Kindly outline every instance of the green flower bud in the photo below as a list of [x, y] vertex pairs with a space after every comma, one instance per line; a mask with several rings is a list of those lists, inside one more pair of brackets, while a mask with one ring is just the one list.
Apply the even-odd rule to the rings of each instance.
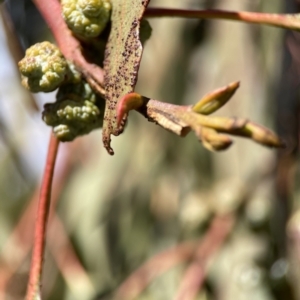
[[53, 130], [58, 139], [62, 141], [72, 141], [77, 137], [88, 133], [97, 128], [102, 127], [103, 116], [96, 102], [96, 96], [90, 87], [87, 83], [81, 83], [79, 84], [69, 84], [61, 87], [57, 95], [57, 100], [55, 103], [45, 104], [42, 118], [46, 124], [53, 127]]
[[26, 50], [26, 54], [24, 58], [20, 61], [18, 65], [20, 71], [22, 75], [22, 85], [34, 93], [39, 92], [50, 92], [54, 90], [62, 84], [69, 69], [68, 64], [64, 57], [58, 48], [54, 45], [49, 42], [43, 42], [34, 45]]
[[69, 28], [76, 34], [83, 37], [95, 37], [99, 35], [104, 29], [109, 21], [110, 17], [111, 9], [111, 5], [110, 0], [61, 0], [62, 9], [62, 13], [65, 20]]

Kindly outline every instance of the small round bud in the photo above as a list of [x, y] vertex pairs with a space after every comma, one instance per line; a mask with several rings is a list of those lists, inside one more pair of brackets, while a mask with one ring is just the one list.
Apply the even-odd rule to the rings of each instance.
[[68, 71], [68, 66], [67, 62], [62, 54], [58, 48], [54, 45], [49, 42], [43, 42], [34, 45], [26, 50], [26, 54], [24, 58], [20, 61], [18, 65], [20, 71], [22, 75], [22, 85], [34, 93], [39, 92], [50, 92], [54, 90], [62, 84]]
[[107, 24], [110, 18], [111, 9], [111, 5], [110, 0], [61, 0], [62, 9], [62, 13], [65, 20], [69, 28], [76, 34], [83, 37], [96, 37], [103, 31]]
[[101, 127], [103, 119], [100, 110], [96, 104], [96, 96], [87, 83], [81, 83], [79, 84], [69, 84], [61, 87], [57, 95], [57, 100], [55, 103], [45, 104], [42, 118], [47, 125], [52, 126], [55, 134], [60, 141], [72, 141], [78, 136], [86, 134], [97, 128]]

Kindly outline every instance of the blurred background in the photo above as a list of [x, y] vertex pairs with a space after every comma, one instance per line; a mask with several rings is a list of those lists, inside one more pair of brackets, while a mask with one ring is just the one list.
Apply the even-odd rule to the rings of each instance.
[[[183, 139], [149, 122], [136, 112], [131, 112], [125, 133], [111, 141], [116, 154], [110, 157], [102, 145], [101, 130], [60, 146], [52, 196], [53, 209], [50, 218], [43, 284], [43, 300], [145, 299], [150, 300], [182, 299], [213, 300], [300, 300], [300, 246], [299, 123], [300, 33], [275, 28], [225, 21], [211, 21], [162, 18], [149, 20], [154, 31], [145, 48], [136, 91], [146, 96], [166, 102], [186, 105], [195, 103], [206, 93], [238, 79], [242, 85], [230, 102], [215, 114], [222, 116], [236, 116], [248, 118], [274, 130], [286, 141], [287, 147], [283, 150], [268, 149], [247, 140], [237, 138], [230, 150], [219, 153], [211, 153], [204, 149], [192, 133]], [[21, 85], [17, 65], [27, 47], [44, 40], [52, 40], [52, 36], [30, 0], [6, 0], [0, 7], [0, 267], [0, 299], [15, 300], [24, 298], [28, 276], [37, 201], [44, 167], [50, 130], [41, 120], [41, 111], [44, 103], [54, 101], [55, 93], [30, 95]], [[211, 8], [279, 13], [296, 13], [300, 11], [300, 0], [151, 0], [151, 6], [202, 9]]]

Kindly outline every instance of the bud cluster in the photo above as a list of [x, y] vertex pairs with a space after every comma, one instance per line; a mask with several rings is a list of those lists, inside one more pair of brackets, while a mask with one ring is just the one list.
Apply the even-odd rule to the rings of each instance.
[[111, 10], [112, 6], [111, 5], [110, 0], [61, 0], [62, 9], [62, 13], [65, 20], [69, 28], [76, 34], [82, 37], [89, 38], [98, 36], [103, 31], [110, 19]]
[[103, 119], [100, 110], [96, 104], [97, 97], [87, 83], [82, 82], [78, 84], [70, 84], [60, 87], [57, 96], [57, 102], [45, 104], [42, 119], [48, 125], [53, 127], [53, 130], [58, 139], [62, 141], [72, 141], [78, 136], [87, 134], [93, 130], [102, 126]]
[[42, 119], [46, 124], [53, 127], [53, 130], [58, 139], [62, 141], [71, 141], [78, 136], [86, 134], [94, 129], [102, 126], [103, 117], [100, 112], [99, 108], [96, 104], [97, 98], [87, 82], [82, 81], [80, 74], [75, 69], [73, 65], [68, 63], [58, 48], [54, 45], [48, 42], [45, 42], [36, 44], [28, 49], [25, 56], [19, 63], [19, 68], [22, 75], [22, 84], [32, 92], [51, 92], [59, 87], [55, 103], [45, 104]]
[[38, 43], [27, 49], [25, 57], [19, 62], [19, 69], [22, 75], [22, 85], [34, 93], [39, 92], [50, 92], [54, 90], [63, 83], [68, 72], [68, 64], [64, 57], [58, 48], [54, 45], [46, 41], [47, 42]]

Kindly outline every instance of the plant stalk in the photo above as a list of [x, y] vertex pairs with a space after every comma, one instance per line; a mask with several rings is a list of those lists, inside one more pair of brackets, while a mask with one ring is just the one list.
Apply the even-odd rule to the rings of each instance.
[[58, 139], [51, 133], [46, 163], [41, 189], [36, 222], [35, 225], [35, 233], [34, 242], [30, 272], [28, 285], [27, 290], [26, 300], [36, 300], [41, 299], [41, 284], [43, 265], [43, 260], [45, 249], [45, 240], [47, 221], [49, 213], [50, 202], [51, 198], [51, 189], [53, 178], [54, 169], [56, 160], [59, 143]]
[[237, 21], [252, 23], [262, 24], [284, 28], [293, 30], [300, 31], [300, 14], [272, 14], [268, 13], [246, 12], [240, 12], [217, 10], [192, 10], [178, 9], [156, 8], [148, 8], [146, 11], [144, 16], [147, 18], [164, 17], [181, 17], [188, 18], [211, 19], [221, 19]]

